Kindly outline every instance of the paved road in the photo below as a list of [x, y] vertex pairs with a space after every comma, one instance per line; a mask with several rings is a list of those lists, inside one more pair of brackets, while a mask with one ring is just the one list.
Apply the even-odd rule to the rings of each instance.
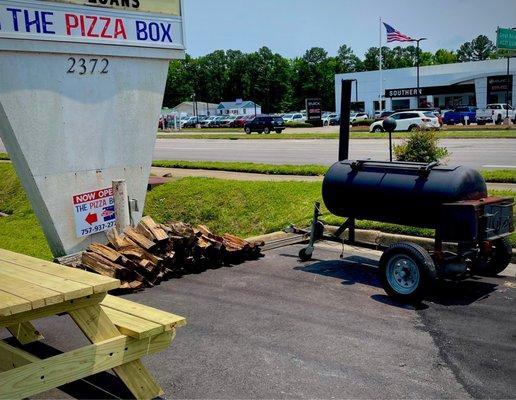
[[[376, 263], [380, 253], [347, 248], [343, 260], [339, 260], [340, 247], [320, 245], [312, 262], [300, 263], [296, 256], [300, 245], [269, 251], [265, 258], [230, 268], [212, 270], [170, 281], [152, 289], [128, 297], [137, 301], [187, 316], [189, 324], [180, 330], [171, 348], [164, 353], [146, 358], [145, 362], [170, 398], [212, 398], [229, 399], [252, 398], [471, 398], [516, 398], [516, 348], [514, 339], [516, 322], [516, 278], [508, 277], [472, 280], [447, 285], [419, 310], [393, 302], [385, 296], [376, 274]], [[50, 344], [64, 350], [77, 346], [80, 335], [67, 317], [56, 317], [49, 320], [37, 321], [36, 325]], [[106, 396], [92, 386], [67, 385], [64, 392], [55, 390], [36, 397], [41, 398], [65, 398], [71, 395], [83, 398], [95, 398]], [[113, 382], [111, 374], [95, 376], [95, 384], [125, 397]], [[32, 349], [41, 351], [39, 343]]]
[[[338, 141], [333, 140], [207, 140], [159, 139], [156, 144], [154, 158], [168, 160], [241, 161], [264, 163], [287, 164], [316, 164], [331, 165], [337, 157], [338, 151]], [[465, 165], [477, 168], [488, 168], [507, 167], [516, 168], [516, 139], [449, 139], [440, 141], [451, 153], [449, 163]], [[355, 159], [373, 158], [379, 160], [388, 160], [388, 140], [365, 140], [355, 139], [350, 142], [350, 156]], [[5, 150], [0, 141], [0, 152]]]
[[[338, 141], [333, 140], [191, 140], [159, 139], [156, 145], [154, 159], [200, 160], [221, 161], [242, 161], [266, 163], [287, 164], [319, 164], [330, 165], [336, 160], [338, 152]], [[516, 168], [516, 139], [448, 139], [440, 142], [450, 150], [450, 163], [466, 165], [476, 168], [489, 168], [500, 166]], [[355, 139], [350, 141], [350, 157], [358, 159], [371, 158], [381, 160], [388, 160], [388, 140], [365, 140]]]

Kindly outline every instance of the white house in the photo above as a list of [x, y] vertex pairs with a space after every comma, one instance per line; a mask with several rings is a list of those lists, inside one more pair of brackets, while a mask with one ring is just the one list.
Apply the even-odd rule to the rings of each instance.
[[[419, 92], [420, 100], [441, 108], [453, 107], [461, 105], [471, 105], [484, 108], [489, 103], [505, 102], [506, 90], [509, 85], [509, 103], [516, 104], [516, 60], [512, 59], [510, 65], [509, 81], [507, 85], [507, 59], [501, 59], [420, 67], [420, 88]], [[394, 110], [408, 108], [417, 108], [417, 76], [416, 67], [384, 70], [381, 86], [379, 71], [339, 74], [335, 76], [336, 109], [340, 111], [341, 97], [341, 79], [356, 79], [358, 83], [358, 102], [355, 102], [355, 87], [352, 92], [352, 109], [364, 111], [372, 115], [377, 109]], [[382, 108], [379, 101], [381, 93], [382, 99]]]
[[221, 102], [217, 108], [217, 115], [257, 115], [261, 114], [261, 106], [257, 105], [252, 101], [246, 101], [238, 100], [234, 102]]

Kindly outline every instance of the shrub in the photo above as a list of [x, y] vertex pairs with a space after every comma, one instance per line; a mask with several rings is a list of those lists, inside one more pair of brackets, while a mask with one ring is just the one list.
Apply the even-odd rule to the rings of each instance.
[[435, 161], [439, 161], [448, 156], [448, 151], [446, 148], [438, 146], [438, 139], [435, 131], [425, 130], [412, 132], [408, 138], [404, 140], [402, 144], [394, 146], [394, 153], [398, 161], [415, 162], [430, 163]]
[[312, 128], [313, 126], [312, 124], [301, 122], [296, 122], [290, 121], [285, 124], [286, 127], [293, 128]]

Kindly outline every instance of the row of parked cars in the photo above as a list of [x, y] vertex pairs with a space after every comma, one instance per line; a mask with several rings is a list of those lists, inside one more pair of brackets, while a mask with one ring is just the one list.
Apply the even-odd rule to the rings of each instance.
[[[479, 125], [483, 125], [490, 123], [501, 124], [507, 116], [516, 123], [516, 111], [510, 105], [502, 103], [488, 104], [485, 108], [479, 108], [472, 106], [463, 106], [448, 110], [430, 109], [421, 109], [418, 111], [427, 111], [431, 110], [436, 116], [442, 125], [468, 124], [475, 123]], [[381, 121], [395, 114], [395, 111], [383, 111], [376, 116], [376, 121]], [[397, 112], [405, 111], [406, 112], [412, 110], [401, 110]]]

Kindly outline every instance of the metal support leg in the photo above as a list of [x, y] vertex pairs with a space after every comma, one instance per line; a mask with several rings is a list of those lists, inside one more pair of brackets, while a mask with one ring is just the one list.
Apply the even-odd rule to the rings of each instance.
[[300, 250], [299, 256], [302, 261], [307, 261], [311, 259], [314, 249], [315, 243], [323, 233], [324, 228], [321, 222], [317, 220], [321, 216], [320, 209], [320, 203], [316, 201], [314, 208], [313, 218], [312, 220], [310, 232], [310, 238], [308, 246]]

